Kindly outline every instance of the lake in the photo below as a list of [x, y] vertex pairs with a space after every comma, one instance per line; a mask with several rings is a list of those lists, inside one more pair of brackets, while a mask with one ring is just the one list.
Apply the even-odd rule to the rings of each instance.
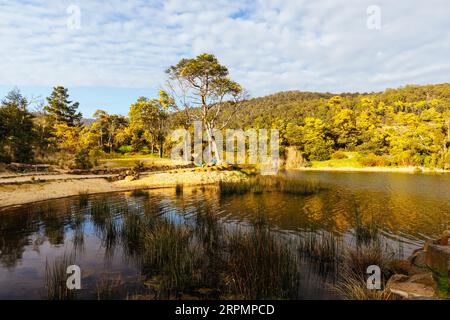
[[[57, 261], [78, 265], [82, 272], [82, 290], [76, 293], [76, 299], [126, 299], [145, 298], [156, 299], [177, 298], [190, 299], [194, 298], [207, 299], [242, 298], [246, 296], [305, 299], [321, 299], [340, 298], [332, 287], [340, 271], [326, 272], [306, 255], [299, 254], [298, 241], [316, 235], [332, 235], [337, 244], [358, 245], [358, 226], [376, 226], [380, 242], [399, 258], [405, 258], [428, 239], [434, 239], [450, 226], [450, 174], [416, 174], [344, 172], [291, 171], [283, 174], [296, 179], [317, 182], [325, 189], [313, 195], [301, 195], [277, 193], [222, 195], [216, 186], [192, 187], [181, 190], [169, 189], [64, 198], [0, 210], [0, 299], [49, 299], [49, 275], [55, 275]], [[238, 245], [247, 242], [281, 250], [279, 254], [269, 250], [266, 254], [280, 266], [277, 276], [288, 282], [295, 278], [295, 286], [289, 284], [270, 293], [270, 279], [263, 279], [260, 284], [250, 284], [236, 260], [247, 255], [257, 262], [248, 266], [266, 268], [261, 251]], [[251, 230], [263, 212], [271, 236], [255, 234]], [[290, 261], [298, 261], [299, 279], [291, 271]], [[165, 248], [169, 248], [176, 256], [166, 256]], [[146, 228], [152, 230], [143, 238], [141, 234]], [[273, 270], [264, 269], [262, 273], [270, 275]], [[287, 273], [293, 277], [283, 277]]]

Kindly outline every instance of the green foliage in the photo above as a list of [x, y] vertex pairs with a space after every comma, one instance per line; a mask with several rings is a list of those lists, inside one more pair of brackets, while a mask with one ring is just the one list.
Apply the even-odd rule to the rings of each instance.
[[369, 154], [360, 157], [358, 160], [363, 166], [368, 167], [374, 167], [378, 166], [385, 167], [390, 165], [390, 163], [389, 159], [385, 156], [380, 156], [373, 153], [369, 153]]
[[331, 155], [331, 159], [335, 159], [337, 160], [342, 159], [346, 159], [347, 157], [347, 156], [344, 151], [339, 150], [335, 152]]
[[330, 158], [333, 148], [334, 143], [330, 136], [329, 130], [326, 125], [322, 120], [315, 118], [305, 118], [305, 124], [302, 131], [303, 135], [302, 139], [303, 145], [303, 150], [310, 160], [327, 160]]
[[[432, 168], [449, 168], [448, 152], [450, 145], [450, 84], [410, 86], [397, 89], [389, 89], [384, 92], [368, 94], [343, 94], [337, 95], [294, 91], [278, 93], [270, 96], [248, 100], [243, 104], [239, 117], [230, 124], [234, 127], [252, 128], [279, 128], [282, 142], [287, 145], [298, 146], [306, 158], [312, 161], [329, 159], [334, 150], [357, 151], [367, 155], [371, 153], [384, 157], [375, 159], [371, 156], [361, 160], [364, 162], [398, 166], [422, 166]], [[277, 125], [284, 122], [287, 125]]]
[[32, 145], [34, 141], [33, 122], [33, 116], [27, 109], [29, 101], [24, 97], [23, 97], [19, 90], [12, 90], [2, 102], [0, 108], [0, 161], [5, 162], [13, 161], [18, 162], [31, 162], [34, 157], [32, 149]]
[[90, 160], [89, 151], [90, 150], [82, 149], [76, 153], [75, 156], [75, 168], [77, 169], [81, 169], [85, 170], [87, 169], [91, 169], [93, 166], [92, 162]]
[[75, 126], [80, 124], [82, 117], [81, 113], [77, 112], [78, 106], [79, 108], [79, 103], [70, 101], [69, 98], [68, 89], [61, 86], [53, 87], [53, 91], [47, 99], [48, 104], [44, 108], [53, 123], [63, 123], [69, 126]]
[[[68, 90], [63, 87], [55, 87], [43, 110], [32, 114], [26, 110], [29, 103], [16, 89], [7, 95], [0, 108], [0, 162], [32, 162], [36, 156], [37, 161], [46, 161], [53, 156], [64, 163], [73, 164], [81, 168], [89, 168], [88, 161], [95, 165], [95, 159], [106, 153], [158, 153], [162, 157], [173, 145], [167, 138], [170, 131], [182, 127], [190, 129], [194, 120], [202, 120], [206, 133], [206, 146], [216, 154], [218, 150], [212, 129], [236, 128], [247, 129], [278, 129], [280, 133], [280, 152], [291, 146], [295, 146], [307, 161], [311, 161], [313, 166], [320, 166], [320, 161], [333, 165], [339, 164], [373, 166], [408, 166], [450, 169], [450, 84], [411, 86], [369, 94], [349, 93], [339, 94], [292, 91], [246, 100], [245, 90], [237, 83], [230, 79], [228, 69], [212, 54], [202, 54], [192, 59], [183, 59], [167, 70], [171, 92], [160, 91], [158, 97], [153, 99], [141, 97], [130, 108], [128, 116], [111, 115], [101, 109], [94, 113], [94, 121], [82, 123], [77, 103], [69, 100]], [[353, 151], [364, 155], [359, 158], [346, 158], [338, 149], [348, 155]]]
[[186, 128], [190, 126], [194, 120], [201, 120], [204, 126], [207, 134], [209, 148], [220, 163], [221, 160], [213, 133], [214, 129], [222, 130], [230, 123], [238, 109], [242, 106], [241, 102], [246, 99], [246, 93], [240, 85], [229, 77], [229, 73], [227, 67], [221, 65], [216, 57], [211, 54], [203, 53], [192, 59], [183, 59], [177, 64], [167, 69], [166, 73], [168, 74], [170, 86], [176, 93], [175, 94], [181, 102], [181, 106], [177, 106], [173, 97], [171, 103], [181, 116], [180, 121], [182, 125]]
[[124, 146], [120, 146], [118, 150], [120, 152], [118, 153], [124, 154], [132, 152], [133, 149], [131, 145], [122, 145]]
[[164, 153], [164, 146], [166, 138], [169, 132], [169, 128], [168, 117], [169, 117], [168, 108], [169, 104], [166, 100], [166, 93], [161, 90], [159, 99], [149, 99], [144, 97], [140, 97], [137, 102], [132, 105], [129, 112], [130, 126], [132, 137], [132, 142], [135, 151], [140, 151], [146, 146], [143, 142], [145, 141], [153, 146], [156, 145], [159, 151], [159, 156], [162, 157]]

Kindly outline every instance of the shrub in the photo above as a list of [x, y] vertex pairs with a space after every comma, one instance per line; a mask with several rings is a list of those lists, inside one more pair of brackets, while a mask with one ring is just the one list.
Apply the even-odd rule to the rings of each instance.
[[133, 171], [135, 174], [139, 174], [140, 173], [144, 170], [145, 167], [144, 162], [140, 161], [135, 161], [134, 168], [133, 166]]
[[94, 166], [93, 165], [90, 160], [89, 151], [86, 149], [82, 149], [76, 153], [74, 161], [75, 163], [75, 168], [78, 169], [90, 169]]
[[335, 152], [331, 155], [332, 160], [333, 159], [343, 159], [347, 158], [346, 154], [343, 151], [339, 150]]
[[370, 153], [366, 155], [359, 158], [358, 160], [361, 164], [362, 165], [368, 167], [384, 166], [388, 166], [391, 164], [390, 163], [389, 159], [385, 156], [379, 156], [373, 153]]
[[118, 152], [122, 154], [131, 153], [133, 151], [133, 147], [130, 145], [125, 145], [121, 146], [118, 150]]

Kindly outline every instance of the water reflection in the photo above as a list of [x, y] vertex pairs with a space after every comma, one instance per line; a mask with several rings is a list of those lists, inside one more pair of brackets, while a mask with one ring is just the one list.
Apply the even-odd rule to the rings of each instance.
[[[333, 284], [339, 271], [336, 261], [313, 260], [301, 248], [305, 245], [312, 247], [317, 238], [328, 243], [328, 257], [339, 251], [342, 243], [359, 244], [378, 236], [395, 248], [399, 256], [408, 254], [425, 240], [438, 235], [450, 225], [450, 208], [449, 177], [419, 175], [288, 173], [302, 179], [314, 179], [329, 186], [326, 190], [308, 197], [275, 193], [261, 194], [249, 194], [221, 197], [216, 187], [186, 188], [182, 192], [170, 189], [139, 193], [129, 193], [56, 200], [4, 210], [0, 216], [0, 298], [45, 298], [45, 263], [65, 254], [73, 254], [75, 261], [83, 270], [83, 290], [76, 296], [83, 299], [136, 297], [141, 296], [156, 298], [181, 298], [182, 286], [200, 284], [203, 288], [189, 293], [198, 298], [220, 298], [227, 288], [218, 288], [216, 284], [224, 282], [223, 258], [220, 253], [227, 244], [223, 234], [231, 234], [237, 228], [251, 235], [251, 224], [262, 212], [266, 213], [272, 230], [279, 239], [300, 239], [293, 251], [300, 247], [300, 277], [296, 298], [323, 298], [336, 297], [327, 284]], [[184, 253], [178, 256], [161, 258], [156, 244], [182, 249]], [[161, 279], [160, 265], [171, 265], [178, 276]], [[161, 286], [169, 283], [177, 289], [166, 296], [157, 295]], [[186, 272], [199, 272], [190, 279], [183, 278]]]

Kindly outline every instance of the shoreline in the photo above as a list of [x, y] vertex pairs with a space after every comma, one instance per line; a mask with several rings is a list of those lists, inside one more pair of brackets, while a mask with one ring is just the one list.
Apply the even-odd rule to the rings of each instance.
[[449, 170], [438, 169], [418, 168], [421, 170], [417, 172], [417, 167], [359, 167], [361, 168], [355, 167], [329, 167], [326, 166], [322, 167], [308, 167], [292, 168], [288, 170], [309, 171], [325, 171], [348, 172], [377, 172], [400, 173], [408, 173], [412, 174], [429, 173], [450, 173]]
[[216, 184], [223, 180], [228, 181], [237, 181], [245, 179], [245, 175], [241, 172], [235, 171], [197, 172], [188, 171], [170, 172], [156, 173], [144, 176], [140, 180], [130, 181], [125, 180], [110, 182], [101, 177], [93, 177], [89, 179], [72, 179], [25, 182], [5, 184], [0, 184], [0, 212], [8, 208], [25, 204], [55, 199], [77, 196], [83, 193], [96, 194], [132, 191], [138, 189], [144, 190], [168, 188], [172, 188], [179, 184], [186, 186], [196, 186]]
[[[223, 180], [228, 181], [240, 181], [246, 179], [245, 173], [237, 171], [221, 171], [195, 172], [191, 170], [177, 170], [157, 172], [142, 175], [140, 179], [134, 181], [124, 180], [112, 182], [107, 180], [108, 176], [96, 175], [83, 175], [79, 176], [60, 174], [62, 175], [47, 176], [43, 179], [31, 180], [30, 176], [7, 177], [0, 182], [0, 212], [9, 207], [55, 199], [77, 196], [83, 193], [96, 194], [132, 191], [138, 189], [146, 190], [155, 189], [172, 188], [179, 184], [186, 186], [196, 186], [216, 184]], [[431, 174], [450, 173], [450, 171], [425, 169], [420, 172], [416, 171], [416, 167], [402, 167], [398, 168], [382, 167], [364, 167], [360, 168], [350, 167], [304, 167], [287, 169], [294, 171], [336, 172], [349, 173], [353, 172], [386, 173]]]

